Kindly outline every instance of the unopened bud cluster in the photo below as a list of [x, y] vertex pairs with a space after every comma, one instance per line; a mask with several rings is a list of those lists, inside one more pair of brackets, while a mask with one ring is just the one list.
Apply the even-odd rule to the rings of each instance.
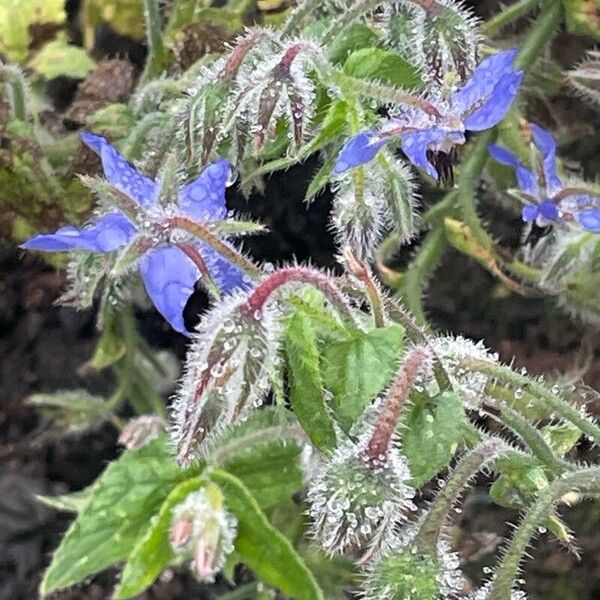
[[222, 568], [227, 558], [233, 550], [234, 542], [237, 532], [237, 519], [224, 507], [222, 494], [216, 486], [210, 485], [188, 495], [183, 502], [177, 505], [173, 510], [170, 533], [170, 540], [172, 548], [179, 557], [191, 559], [190, 567], [199, 580], [210, 582], [214, 580], [215, 576]]

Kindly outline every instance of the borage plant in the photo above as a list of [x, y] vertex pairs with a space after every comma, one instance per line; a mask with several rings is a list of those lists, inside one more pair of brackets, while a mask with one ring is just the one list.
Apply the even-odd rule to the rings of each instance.
[[[253, 573], [228, 598], [285, 596], [304, 600], [363, 597], [369, 600], [460, 598], [503, 600], [525, 598], [519, 568], [534, 537], [545, 530], [573, 548], [574, 539], [559, 515], [560, 508], [600, 493], [600, 469], [565, 457], [583, 436], [597, 445], [600, 428], [585, 409], [597, 394], [582, 397], [581, 388], [513, 371], [480, 343], [435, 333], [427, 325], [421, 303], [423, 289], [447, 242], [475, 258], [512, 290], [555, 294], [574, 316], [598, 323], [600, 197], [594, 184], [564, 181], [557, 175], [553, 136], [536, 125], [523, 125], [509, 142], [518, 157], [492, 139], [517, 130], [519, 110], [514, 102], [523, 80], [564, 16], [562, 2], [540, 2], [542, 9], [518, 49], [501, 50], [486, 44], [471, 12], [452, 0], [302, 2], [279, 28], [258, 27], [243, 31], [224, 55], [208, 54], [183, 72], [165, 43], [156, 0], [145, 0], [150, 56], [130, 108], [139, 122], [120, 143], [136, 169], [102, 137], [88, 133], [81, 139], [101, 157], [105, 179], [82, 179], [100, 200], [95, 218], [83, 227], [66, 226], [24, 242], [28, 250], [71, 252], [73, 288], [66, 297], [84, 307], [99, 293], [103, 328], [134, 294], [138, 272], [153, 304], [174, 329], [191, 337], [185, 367], [167, 424], [160, 415], [138, 417], [125, 425], [120, 438], [127, 449], [86, 491], [48, 501], [77, 515], [54, 555], [40, 588], [44, 595], [72, 585], [108, 567], [123, 564], [115, 598], [131, 598], [149, 587], [169, 566], [189, 567], [199, 580], [239, 582], [235, 566], [241, 562]], [[337, 274], [299, 265], [272, 268], [255, 264], [233, 243], [236, 236], [261, 232], [261, 226], [228, 214], [224, 189], [238, 178], [242, 191], [265, 185], [262, 177], [318, 153], [323, 162], [308, 188], [307, 202], [328, 184], [335, 190], [331, 221], [340, 248]], [[482, 471], [497, 477], [488, 494], [494, 502], [523, 511], [497, 565], [480, 589], [471, 588], [453, 548], [452, 518], [469, 486]], [[473, 190], [489, 154], [516, 171], [526, 230], [522, 248], [509, 259], [479, 219]], [[448, 189], [444, 198], [417, 217], [416, 173], [421, 171]], [[415, 257], [403, 273], [393, 272], [385, 257], [426, 231]], [[187, 328], [183, 310], [195, 289], [211, 304], [195, 331]], [[485, 26], [488, 34], [533, 8], [536, 2], [526, 1]], [[170, 18], [186, 14], [180, 1]], [[469, 144], [467, 132], [482, 132]]]

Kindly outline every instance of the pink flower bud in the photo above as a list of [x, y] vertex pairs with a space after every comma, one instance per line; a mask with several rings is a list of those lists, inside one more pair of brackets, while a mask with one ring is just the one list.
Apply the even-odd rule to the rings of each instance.
[[123, 429], [118, 439], [118, 443], [124, 446], [129, 450], [133, 450], [141, 447], [156, 438], [161, 432], [165, 430], [165, 423], [163, 419], [157, 416], [144, 415], [130, 420]]

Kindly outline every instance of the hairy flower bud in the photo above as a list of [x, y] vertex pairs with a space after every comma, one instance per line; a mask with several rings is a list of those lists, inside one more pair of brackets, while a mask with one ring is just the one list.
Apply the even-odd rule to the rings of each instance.
[[460, 1], [450, 0], [420, 1], [403, 0], [400, 5], [398, 16], [394, 19], [395, 27], [394, 43], [407, 53], [423, 70], [424, 76], [440, 84], [446, 83], [447, 76], [458, 77], [458, 83], [466, 81], [475, 68], [477, 61], [477, 48], [480, 37], [477, 31], [478, 22], [471, 12]]
[[188, 495], [185, 500], [174, 508], [170, 533], [171, 546], [177, 555], [185, 559], [191, 559], [191, 567], [198, 580], [212, 582], [215, 576], [223, 566], [227, 557], [233, 550], [233, 544], [237, 531], [237, 519], [224, 507], [222, 494], [217, 486], [210, 485]]
[[198, 455], [207, 437], [216, 435], [228, 425], [244, 417], [252, 408], [260, 405], [269, 389], [269, 378], [276, 365], [280, 334], [279, 313], [276, 307], [270, 304], [251, 312], [246, 310], [248, 299], [246, 294], [238, 293], [220, 303], [205, 316], [188, 354], [184, 376], [173, 405], [173, 433], [177, 448], [178, 461], [182, 464], [187, 464]]
[[418, 530], [416, 526], [408, 526], [403, 535], [395, 540], [388, 549], [369, 566], [363, 586], [364, 600], [435, 600], [439, 598], [460, 597], [465, 583], [459, 568], [459, 560], [456, 554], [450, 551], [448, 544], [444, 541], [440, 542], [435, 556], [420, 552], [414, 546], [414, 539]]
[[310, 41], [296, 40], [289, 43], [272, 56], [262, 56], [262, 65], [251, 73], [246, 73], [238, 78], [239, 91], [232, 102], [230, 124], [239, 119], [249, 122], [255, 137], [255, 144], [257, 151], [263, 147], [268, 135], [273, 132], [276, 124], [283, 117], [292, 129], [290, 135], [298, 146], [302, 143], [305, 124], [311, 117], [314, 97], [314, 86], [306, 74], [312, 62], [311, 55], [319, 51]]
[[144, 415], [132, 419], [127, 423], [121, 432], [117, 442], [124, 446], [129, 450], [133, 450], [143, 446], [159, 436], [159, 434], [165, 430], [166, 423], [161, 417], [153, 415]]
[[550, 235], [543, 238], [530, 250], [526, 251], [526, 261], [543, 272], [539, 287], [552, 294], [558, 296], [559, 303], [563, 309], [573, 316], [587, 323], [596, 325], [600, 324], [600, 304], [598, 300], [600, 293], [600, 236], [592, 233], [554, 228]]
[[569, 70], [565, 74], [570, 85], [586, 99], [598, 108], [600, 105], [600, 51], [596, 50], [589, 50], [586, 54], [586, 58], [573, 69]]
[[[491, 594], [493, 579], [489, 581], [480, 588], [468, 596], [468, 600], [494, 600]], [[511, 590], [510, 600], [527, 600], [527, 596], [525, 592], [517, 589]]]
[[312, 534], [329, 554], [354, 554], [368, 549], [369, 553], [386, 547], [392, 538], [395, 525], [405, 519], [405, 512], [415, 509], [412, 500], [415, 491], [406, 483], [410, 476], [405, 459], [394, 449], [375, 466], [364, 451], [364, 445], [347, 442], [340, 446], [328, 460], [318, 469], [310, 482], [308, 496], [310, 504], [309, 513], [313, 520]]
[[435, 338], [431, 341], [431, 346], [440, 361], [456, 390], [460, 392], [462, 398], [473, 406], [478, 406], [485, 395], [484, 391], [489, 378], [486, 374], [471, 371], [460, 362], [470, 359], [498, 362], [498, 355], [490, 352], [481, 341], [476, 342], [461, 336], [443, 336]]

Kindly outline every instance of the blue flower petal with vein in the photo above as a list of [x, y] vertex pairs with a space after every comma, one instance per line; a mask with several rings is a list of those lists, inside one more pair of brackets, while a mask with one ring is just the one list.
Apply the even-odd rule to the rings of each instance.
[[[165, 239], [142, 255], [139, 260], [139, 270], [147, 292], [157, 309], [176, 331], [187, 334], [183, 316], [183, 310], [201, 274], [196, 264], [178, 247]], [[105, 253], [125, 248], [144, 232], [142, 224], [133, 222], [120, 211], [112, 210], [81, 228], [66, 226], [51, 234], [40, 234], [28, 240], [21, 246], [26, 249], [53, 252], [80, 250], [97, 253]], [[80, 138], [100, 156], [107, 181], [137, 203], [143, 210], [148, 222], [160, 217], [160, 209], [157, 205], [159, 186], [154, 180], [140, 173], [117, 152], [103, 137], [86, 132]], [[205, 168], [199, 177], [180, 189], [177, 198], [177, 209], [181, 214], [200, 222], [225, 218], [227, 211], [225, 200], [225, 191], [231, 167], [227, 160], [218, 160]], [[202, 257], [212, 278], [222, 293], [227, 294], [239, 288], [243, 289], [249, 287], [249, 281], [242, 271], [206, 244], [197, 241], [192, 244]]]
[[531, 124], [531, 134], [533, 143], [539, 153], [540, 161], [536, 173], [524, 166], [513, 153], [495, 144], [489, 144], [488, 149], [491, 157], [498, 162], [514, 169], [519, 188], [523, 192], [526, 204], [521, 211], [524, 222], [534, 222], [541, 226], [556, 223], [575, 222], [585, 230], [600, 234], [600, 196], [582, 193], [582, 187], [578, 185], [571, 186], [565, 185], [556, 172], [556, 142], [550, 133], [536, 124]]
[[364, 131], [349, 139], [342, 149], [334, 168], [334, 173], [338, 174], [369, 162], [387, 142], [400, 136], [402, 149], [410, 161], [435, 179], [439, 178], [438, 168], [430, 159], [433, 153], [449, 154], [455, 145], [465, 144], [465, 131], [481, 131], [492, 127], [502, 120], [515, 98], [524, 73], [513, 66], [518, 50], [513, 49], [498, 53], [482, 61], [465, 84], [446, 99], [435, 97], [426, 98], [422, 107], [413, 106], [401, 110], [396, 117], [377, 129]]

